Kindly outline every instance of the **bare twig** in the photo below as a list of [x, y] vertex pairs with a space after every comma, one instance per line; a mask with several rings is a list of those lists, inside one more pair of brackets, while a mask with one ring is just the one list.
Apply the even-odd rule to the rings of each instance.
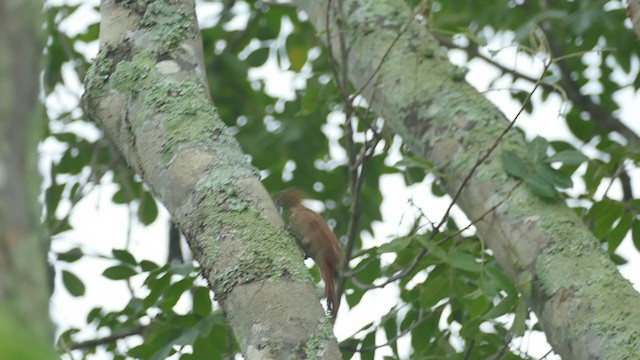
[[532, 96], [540, 85], [542, 78], [548, 69], [552, 62], [553, 61], [549, 61], [544, 68], [540, 79], [535, 84], [531, 92], [529, 92], [518, 112], [505, 128], [501, 134], [496, 139], [492, 145], [483, 156], [478, 159], [462, 182], [452, 199], [446, 211], [437, 227], [438, 229], [447, 221], [449, 214], [466, 185], [470, 180], [473, 175], [482, 163], [484, 163], [497, 147], [504, 136], [512, 129], [520, 115], [521, 115], [525, 108], [526, 103], [530, 100]]
[[[560, 44], [557, 43], [552, 36], [548, 36], [549, 49], [561, 74], [561, 82], [569, 100], [575, 105], [583, 109], [589, 113], [591, 119], [599, 128], [609, 131], [616, 131], [625, 137], [631, 145], [636, 146], [640, 145], [640, 136], [614, 116], [610, 111], [600, 104], [596, 103], [588, 96], [582, 94], [579, 85], [571, 78], [571, 71], [566, 64], [564, 60], [566, 56]], [[550, 27], [552, 24], [548, 21], [546, 24]]]
[[63, 347], [67, 350], [75, 350], [92, 348], [103, 345], [107, 345], [113, 343], [117, 341], [131, 336], [140, 335], [146, 330], [147, 326], [141, 326], [143, 325], [127, 330], [120, 331], [104, 337], [80, 342], [76, 343], [67, 344]]
[[391, 52], [396, 43], [398, 42], [402, 35], [406, 33], [409, 27], [414, 20], [416, 16], [423, 13], [428, 7], [428, 1], [423, 0], [418, 7], [418, 10], [415, 15], [410, 18], [404, 26], [398, 33], [386, 50], [382, 57], [380, 61], [374, 70], [365, 81], [361, 87], [352, 95], [352, 99], [354, 99], [364, 91], [364, 90], [371, 82], [379, 72], [382, 66]]

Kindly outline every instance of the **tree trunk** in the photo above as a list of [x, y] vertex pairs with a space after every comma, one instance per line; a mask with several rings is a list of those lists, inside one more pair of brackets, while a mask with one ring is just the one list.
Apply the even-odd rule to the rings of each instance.
[[37, 164], [37, 145], [43, 134], [44, 115], [38, 102], [40, 62], [42, 52], [41, 17], [42, 5], [41, 1], [9, 0], [0, 2], [0, 307], [13, 317], [15, 321], [43, 343], [50, 342], [53, 336], [53, 328], [48, 316], [49, 284], [47, 280], [47, 259], [48, 243], [40, 225], [41, 209], [39, 205], [40, 180]]
[[[555, 351], [565, 359], [629, 359], [640, 353], [640, 296], [619, 273], [598, 242], [571, 209], [561, 202], [546, 202], [504, 172], [499, 156], [504, 149], [524, 155], [526, 142], [518, 131], [510, 131], [488, 158], [473, 174], [456, 202], [471, 220], [478, 219], [498, 204], [497, 208], [476, 224], [479, 234], [537, 314], [548, 339]], [[417, 155], [435, 163], [449, 194], [454, 195], [479, 158], [491, 148], [508, 125], [503, 114], [464, 80], [464, 71], [450, 64], [434, 38], [417, 22], [405, 3], [392, 0], [363, 1], [353, 0], [331, 1], [295, 0], [296, 5], [307, 13], [322, 40], [330, 37], [329, 45], [341, 66], [345, 66], [351, 82], [362, 92], [374, 109]], [[340, 49], [347, 49], [348, 54], [342, 54]]]
[[187, 240], [228, 319], [244, 354], [249, 359], [319, 358], [338, 359], [340, 355], [332, 331], [332, 323], [324, 314], [312, 285], [300, 251], [286, 232], [271, 199], [261, 184], [256, 171], [248, 163], [238, 144], [220, 120], [209, 96], [203, 62], [201, 38], [195, 19], [193, 0], [132, 2], [109, 0], [101, 2], [102, 17], [99, 54], [86, 78], [85, 110], [93, 117], [168, 210]]

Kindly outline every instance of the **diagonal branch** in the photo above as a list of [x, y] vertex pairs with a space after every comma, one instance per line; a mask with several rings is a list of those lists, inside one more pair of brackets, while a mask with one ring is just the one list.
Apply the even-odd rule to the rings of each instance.
[[640, 136], [627, 126], [618, 118], [614, 116], [610, 110], [601, 105], [596, 103], [588, 96], [581, 93], [580, 87], [572, 78], [570, 69], [563, 58], [565, 55], [562, 48], [552, 36], [547, 36], [549, 44], [549, 48], [553, 57], [559, 59], [555, 62], [560, 71], [562, 86], [568, 97], [574, 105], [587, 111], [590, 115], [591, 120], [600, 128], [609, 132], [614, 131], [619, 133], [627, 139], [632, 147], [636, 147], [640, 146]]
[[84, 341], [70, 344], [64, 346], [65, 349], [70, 350], [88, 349], [97, 347], [98, 346], [111, 344], [117, 341], [131, 336], [140, 335], [146, 330], [147, 326], [140, 325], [134, 328], [115, 332], [108, 336]]

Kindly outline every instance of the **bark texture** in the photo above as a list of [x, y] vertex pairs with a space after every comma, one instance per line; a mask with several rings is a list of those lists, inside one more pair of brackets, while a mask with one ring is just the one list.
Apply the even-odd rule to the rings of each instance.
[[[619, 273], [597, 241], [571, 209], [561, 202], [547, 202], [531, 193], [525, 186], [519, 186], [510, 194], [517, 182], [502, 169], [499, 153], [507, 149], [525, 157], [525, 139], [516, 131], [511, 131], [488, 159], [472, 176], [457, 202], [470, 219], [477, 219], [497, 204], [502, 204], [477, 224], [478, 232], [535, 311], [555, 351], [565, 359], [633, 359], [640, 351], [640, 296]], [[449, 195], [455, 194], [479, 157], [489, 150], [508, 123], [502, 113], [464, 80], [465, 71], [450, 64], [434, 38], [417, 22], [405, 3], [392, 0], [342, 0], [338, 1], [294, 0], [295, 4], [307, 13], [321, 38], [327, 39], [338, 62], [346, 68], [351, 81], [368, 100], [374, 109], [417, 155], [434, 162], [441, 173]], [[348, 54], [341, 53], [340, 49], [347, 49]], [[344, 44], [340, 47], [340, 35]]]
[[228, 319], [246, 359], [336, 359], [340, 356], [329, 319], [325, 316], [302, 260], [303, 256], [291, 237], [283, 230], [283, 224], [269, 196], [261, 184], [256, 171], [248, 163], [242, 151], [219, 118], [209, 96], [203, 62], [201, 38], [195, 19], [193, 0], [131, 1], [106, 0], [101, 3], [102, 16], [99, 54], [87, 76], [84, 108], [98, 123], [167, 209], [187, 240]]
[[38, 101], [40, 61], [42, 52], [41, 23], [40, 18], [42, 3], [38, 1], [10, 0], [0, 2], [0, 308], [4, 309], [41, 341], [52, 341], [53, 330], [48, 314], [49, 288], [47, 278], [46, 255], [48, 244], [40, 226], [41, 211], [38, 199], [40, 180], [37, 165], [37, 145], [43, 134], [43, 115]]

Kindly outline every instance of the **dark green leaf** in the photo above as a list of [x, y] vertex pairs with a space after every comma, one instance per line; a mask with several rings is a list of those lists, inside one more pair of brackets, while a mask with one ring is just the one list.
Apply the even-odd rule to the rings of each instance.
[[210, 289], [206, 287], [199, 286], [195, 288], [193, 296], [193, 310], [195, 314], [199, 315], [204, 317], [210, 315], [212, 308], [212, 301], [210, 297]]
[[250, 67], [259, 67], [265, 64], [269, 56], [270, 50], [268, 47], [263, 47], [255, 50], [247, 57], [246, 62]]
[[573, 184], [570, 176], [566, 174], [547, 165], [541, 165], [536, 169], [535, 173], [542, 178], [548, 183], [554, 186], [561, 188], [572, 188]]
[[514, 310], [514, 306], [515, 306], [518, 298], [518, 294], [510, 294], [504, 298], [488, 312], [483, 316], [483, 319], [487, 320], [496, 318]]
[[151, 261], [147, 260], [142, 260], [139, 265], [143, 271], [150, 271], [155, 269], [159, 267], [157, 264]]
[[610, 232], [614, 224], [622, 215], [624, 211], [624, 205], [620, 202], [606, 199], [598, 203], [594, 204], [593, 208], [597, 205], [604, 204], [603, 209], [597, 209], [589, 213], [589, 217], [593, 220], [593, 234], [599, 239], [604, 240], [606, 235]]
[[486, 266], [484, 269], [491, 279], [499, 286], [501, 290], [505, 291], [510, 294], [515, 294], [517, 291], [513, 283], [496, 264], [493, 266]]
[[411, 242], [413, 238], [400, 237], [382, 245], [377, 249], [377, 253], [380, 254], [392, 252], [398, 252], [406, 248]]
[[423, 286], [422, 291], [420, 297], [420, 304], [425, 308], [433, 306], [437, 304], [441, 300], [447, 297], [449, 290], [449, 281], [450, 281], [448, 273], [444, 273], [437, 276], [433, 276], [429, 275]]
[[57, 254], [57, 260], [60, 261], [72, 263], [80, 259], [83, 255], [83, 254], [82, 250], [76, 247], [75, 247], [63, 253]]
[[85, 286], [81, 280], [74, 274], [66, 270], [62, 270], [62, 280], [65, 287], [69, 292], [72, 296], [77, 297], [85, 295]]
[[138, 217], [142, 224], [149, 225], [155, 221], [158, 215], [158, 209], [154, 198], [149, 192], [145, 192], [140, 203], [138, 210]]
[[514, 321], [512, 326], [512, 330], [515, 336], [523, 336], [527, 328], [526, 321], [528, 313], [528, 307], [525, 300], [519, 296], [515, 311], [515, 316]]
[[100, 318], [102, 314], [102, 308], [100, 307], [94, 307], [92, 310], [91, 309], [87, 315], [86, 321], [88, 325], [89, 324]]
[[[395, 317], [389, 317], [384, 321], [383, 326], [385, 333], [387, 339], [396, 339], [398, 334], [398, 327], [397, 322]], [[398, 356], [398, 350], [397, 341], [394, 341], [389, 344], [393, 352], [396, 357]]]
[[448, 261], [451, 265], [451, 266], [459, 269], [468, 271], [477, 272], [482, 269], [481, 263], [480, 265], [473, 256], [469, 254], [457, 251], [453, 251], [449, 256]]
[[137, 262], [132, 254], [126, 250], [120, 249], [112, 249], [112, 253], [115, 259], [116, 259], [122, 262], [122, 263], [131, 265], [136, 266]]
[[633, 217], [631, 213], [623, 213], [618, 223], [615, 227], [609, 234], [606, 239], [608, 244], [608, 251], [611, 253], [615, 251], [621, 243], [626, 235], [630, 231], [633, 220]]
[[291, 64], [290, 69], [294, 71], [299, 72], [307, 61], [307, 52], [309, 48], [308, 43], [308, 39], [303, 34], [294, 32], [287, 37], [286, 44], [287, 54], [290, 64]]
[[164, 298], [162, 302], [162, 309], [167, 310], [173, 308], [183, 293], [193, 287], [193, 278], [185, 278], [180, 280], [175, 283], [171, 284], [165, 293]]
[[374, 360], [375, 356], [375, 338], [376, 332], [375, 330], [368, 333], [362, 341], [360, 350], [362, 360]]
[[59, 204], [65, 187], [64, 184], [57, 184], [55, 181], [55, 174], [53, 174], [53, 166], [51, 176], [52, 182], [50, 186], [46, 189], [45, 194], [45, 202], [47, 214], [47, 217], [52, 224], [56, 219], [55, 212]]
[[128, 266], [122, 265], [117, 265], [108, 268], [104, 271], [102, 275], [107, 278], [114, 280], [120, 280], [127, 279], [137, 274], [135, 270]]
[[625, 258], [615, 253], [611, 253], [610, 256], [610, 258], [615, 265], [619, 266], [627, 264], [628, 262]]
[[509, 174], [515, 177], [520, 178], [524, 178], [529, 171], [529, 169], [527, 165], [519, 156], [512, 152], [508, 151], [504, 151], [501, 156], [503, 167]]
[[547, 180], [536, 173], [532, 173], [527, 175], [524, 179], [527, 184], [533, 193], [543, 198], [552, 200], [557, 198], [558, 194], [556, 190]]
[[639, 252], [640, 250], [640, 220], [636, 219], [633, 221], [632, 230], [632, 238], [634, 245]]

